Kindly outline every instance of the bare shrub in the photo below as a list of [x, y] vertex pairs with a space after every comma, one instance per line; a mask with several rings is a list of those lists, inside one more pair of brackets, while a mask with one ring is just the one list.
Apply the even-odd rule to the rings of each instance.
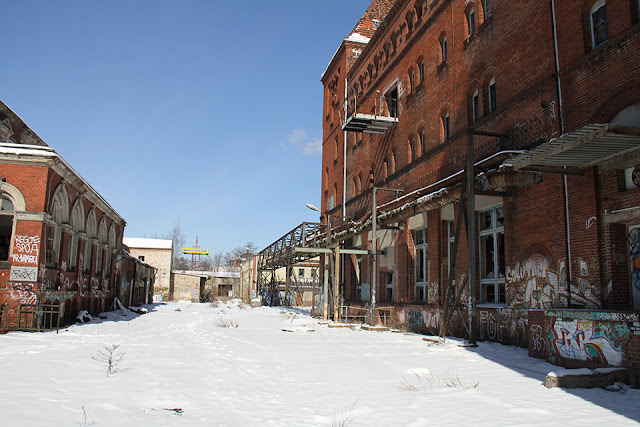
[[217, 326], [221, 327], [230, 328], [237, 328], [239, 324], [235, 321], [227, 317], [221, 316], [219, 316], [216, 322]]
[[117, 370], [117, 366], [122, 362], [125, 357], [125, 353], [117, 352], [117, 351], [120, 346], [119, 344], [114, 344], [110, 346], [104, 345], [104, 351], [100, 350], [97, 355], [92, 357], [92, 359], [97, 361], [104, 365], [106, 369], [106, 373], [107, 377], [116, 372]]
[[456, 374], [448, 370], [441, 375], [435, 375], [430, 370], [428, 374], [423, 374], [421, 375], [413, 371], [410, 372], [414, 375], [414, 379], [402, 377], [400, 389], [410, 391], [425, 391], [440, 388], [460, 388], [466, 390], [476, 390], [479, 386], [479, 382], [475, 382], [463, 379]]
[[358, 402], [357, 398], [356, 401], [351, 405], [346, 407], [341, 410], [340, 414], [334, 413], [332, 419], [332, 427], [344, 427], [349, 425], [353, 420], [355, 416], [353, 412]]
[[83, 419], [82, 422], [76, 420], [81, 427], [87, 427], [91, 426], [95, 424], [95, 421], [89, 421], [89, 419], [88, 408], [83, 405], [82, 408], [83, 415]]

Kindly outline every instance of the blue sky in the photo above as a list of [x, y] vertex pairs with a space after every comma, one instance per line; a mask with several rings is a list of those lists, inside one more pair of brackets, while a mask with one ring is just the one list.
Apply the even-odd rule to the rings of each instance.
[[63, 1], [11, 2], [3, 5], [5, 44], [1, 99], [99, 191], [127, 222], [126, 237], [152, 237], [166, 235], [179, 219], [189, 247], [198, 235], [200, 246], [225, 252], [252, 240], [261, 250], [303, 221], [318, 221], [318, 214], [304, 207], [306, 202], [319, 206], [321, 179], [322, 100], [321, 76], [342, 39], [347, 36], [369, 5], [370, 0], [265, 1]]

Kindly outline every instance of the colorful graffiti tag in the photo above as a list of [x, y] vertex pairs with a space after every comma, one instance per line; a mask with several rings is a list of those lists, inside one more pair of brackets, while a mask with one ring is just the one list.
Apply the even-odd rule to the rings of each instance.
[[[560, 260], [557, 271], [547, 258], [539, 253], [534, 253], [522, 264], [518, 263], [512, 268], [507, 266], [506, 280], [513, 295], [512, 299], [514, 307], [533, 308], [556, 308], [565, 307], [569, 294], [565, 281], [565, 260]], [[597, 295], [599, 291], [595, 285], [588, 279], [589, 273], [589, 267], [585, 260], [578, 259], [579, 273], [582, 277], [575, 278], [570, 289], [572, 303], [583, 307], [594, 308], [599, 308], [601, 304]], [[521, 292], [522, 286], [525, 293]]]
[[550, 333], [550, 338], [553, 349], [557, 355], [564, 358], [594, 362], [614, 366], [621, 366], [624, 356], [621, 348], [614, 345], [606, 329], [601, 325], [589, 320], [575, 320], [556, 320]]

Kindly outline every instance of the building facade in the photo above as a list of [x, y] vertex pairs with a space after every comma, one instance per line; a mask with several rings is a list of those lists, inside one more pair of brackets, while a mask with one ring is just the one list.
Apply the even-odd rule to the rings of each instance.
[[153, 301], [158, 302], [169, 301], [173, 286], [171, 281], [173, 241], [165, 239], [137, 238], [123, 237], [123, 244], [128, 248], [128, 252], [134, 257], [156, 268], [156, 273], [153, 292]]
[[28, 330], [50, 329], [73, 322], [79, 310], [86, 310], [93, 315], [110, 308], [115, 298], [119, 296], [124, 304], [130, 304], [128, 284], [122, 278], [130, 262], [122, 254], [122, 239], [125, 221], [89, 183], [85, 180], [58, 154], [43, 141], [12, 111], [4, 104], [0, 102], [0, 329], [5, 330], [17, 329]]
[[241, 291], [241, 274], [237, 271], [173, 271], [173, 288], [172, 301], [186, 300], [198, 302], [226, 301], [232, 299], [238, 299], [242, 298]]
[[390, 308], [394, 322], [415, 330], [449, 333], [528, 347], [530, 354], [564, 364], [635, 366], [640, 365], [640, 293], [638, 261], [640, 242], [640, 109], [640, 31], [638, 2], [625, 0], [556, 2], [439, 0], [374, 1], [339, 49], [322, 77], [324, 88], [322, 184], [322, 213], [335, 227], [332, 237], [344, 247], [380, 251], [378, 257], [354, 255], [343, 257], [341, 296], [347, 305]]

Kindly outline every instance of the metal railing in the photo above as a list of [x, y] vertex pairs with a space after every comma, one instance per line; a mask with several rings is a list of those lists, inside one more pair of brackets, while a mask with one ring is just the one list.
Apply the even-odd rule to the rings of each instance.
[[18, 325], [17, 330], [34, 332], [36, 331], [59, 330], [60, 322], [60, 306], [57, 304], [44, 304], [32, 305], [22, 304], [19, 310]]
[[[354, 306], [339, 306], [339, 321], [346, 323], [367, 323], [371, 315], [370, 308]], [[394, 307], [379, 307], [375, 309], [374, 318], [379, 319], [381, 324], [385, 326], [390, 326], [394, 325], [393, 314]]]

